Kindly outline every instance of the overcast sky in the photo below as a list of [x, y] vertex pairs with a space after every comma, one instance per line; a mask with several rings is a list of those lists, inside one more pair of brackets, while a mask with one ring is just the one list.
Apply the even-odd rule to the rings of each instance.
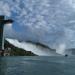
[[61, 47], [66, 48], [70, 48], [75, 47], [75, 0], [0, 0], [0, 15], [5, 15], [7, 19], [8, 18], [12, 18], [14, 21], [13, 25], [6, 25], [5, 28], [5, 37], [14, 38], [18, 39], [19, 40], [26, 41], [24, 40], [29, 40], [33, 41], [40, 42], [49, 46], [50, 47], [58, 49]]

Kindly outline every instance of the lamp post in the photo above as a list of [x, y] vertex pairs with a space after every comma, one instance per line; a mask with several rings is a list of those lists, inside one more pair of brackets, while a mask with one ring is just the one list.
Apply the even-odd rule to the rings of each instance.
[[4, 54], [4, 25], [7, 24], [13, 23], [13, 20], [11, 19], [5, 20], [4, 16], [0, 16], [0, 53], [1, 51], [0, 55], [3, 56]]

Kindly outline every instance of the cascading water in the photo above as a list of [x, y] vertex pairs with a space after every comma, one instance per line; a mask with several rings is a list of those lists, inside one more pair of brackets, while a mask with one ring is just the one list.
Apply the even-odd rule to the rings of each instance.
[[31, 51], [36, 54], [40, 56], [51, 56], [60, 55], [56, 53], [56, 50], [52, 50], [44, 47], [40, 45], [32, 44], [34, 43], [24, 42], [19, 42], [19, 41], [15, 39], [11, 39], [7, 38], [6, 40], [10, 43], [15, 46], [23, 49], [27, 51]]

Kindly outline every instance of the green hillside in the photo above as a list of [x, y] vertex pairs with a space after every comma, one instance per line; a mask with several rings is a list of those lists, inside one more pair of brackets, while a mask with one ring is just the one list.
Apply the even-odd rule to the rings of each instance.
[[[35, 54], [30, 51], [27, 51], [20, 48], [14, 46], [5, 40], [5, 45], [4, 46], [6, 51], [7, 49], [6, 53], [7, 52], [10, 52], [10, 56], [35, 56]], [[8, 50], [8, 48], [12, 49], [9, 51]]]

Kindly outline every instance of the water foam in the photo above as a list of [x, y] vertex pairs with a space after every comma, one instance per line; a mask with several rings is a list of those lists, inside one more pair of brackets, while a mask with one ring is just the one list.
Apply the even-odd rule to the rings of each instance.
[[19, 42], [18, 40], [14, 39], [10, 39], [6, 38], [7, 41], [15, 46], [23, 49], [27, 51], [31, 51], [36, 54], [40, 56], [51, 56], [58, 55], [54, 49], [53, 51], [47, 48], [37, 45], [33, 44], [34, 43], [24, 42]]

